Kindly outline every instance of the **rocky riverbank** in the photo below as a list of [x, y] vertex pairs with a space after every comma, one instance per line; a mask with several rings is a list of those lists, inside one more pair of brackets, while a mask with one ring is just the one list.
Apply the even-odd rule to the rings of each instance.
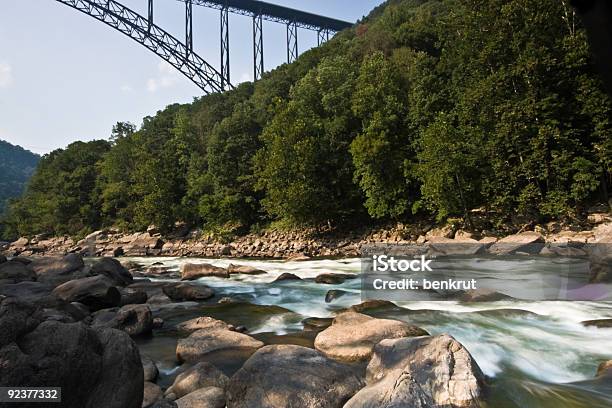
[[274, 231], [247, 235], [226, 243], [205, 236], [199, 231], [181, 231], [169, 236], [161, 236], [152, 226], [147, 232], [126, 234], [113, 230], [96, 231], [78, 242], [69, 237], [23, 237], [14, 242], [5, 244], [0, 250], [5, 256], [60, 255], [75, 253], [85, 256], [131, 256], [216, 257], [249, 258], [307, 259], [313, 257], [358, 257], [366, 247], [378, 244], [392, 245], [419, 244], [469, 244], [477, 251], [484, 251], [493, 248], [492, 253], [519, 251], [523, 245], [540, 244], [539, 248], [568, 246], [575, 247], [590, 243], [602, 242], [612, 234], [612, 217], [607, 213], [593, 213], [588, 218], [588, 222], [579, 227], [563, 225], [553, 222], [543, 226], [526, 225], [517, 233], [508, 235], [501, 232], [481, 231], [477, 233], [468, 232], [451, 225], [436, 227], [431, 225], [397, 226], [385, 229], [369, 229], [359, 232], [342, 233], [309, 231], [285, 232]]

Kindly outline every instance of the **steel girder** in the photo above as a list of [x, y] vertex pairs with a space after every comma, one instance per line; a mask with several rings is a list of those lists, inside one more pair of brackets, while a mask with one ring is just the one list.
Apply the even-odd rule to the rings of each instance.
[[144, 17], [114, 0], [56, 0], [96, 19], [123, 33], [159, 56], [177, 69], [198, 86], [206, 93], [222, 92], [224, 88], [222, 75], [216, 69], [195, 53], [191, 51], [191, 47], [183, 43], [157, 25], [153, 24], [151, 11], [150, 16]]

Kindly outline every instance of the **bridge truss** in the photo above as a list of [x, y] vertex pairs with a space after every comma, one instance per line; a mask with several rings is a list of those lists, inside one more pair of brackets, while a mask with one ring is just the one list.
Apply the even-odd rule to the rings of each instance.
[[[255, 80], [260, 79], [264, 73], [263, 34], [263, 20], [285, 24], [287, 29], [287, 62], [291, 63], [298, 58], [298, 28], [316, 31], [318, 46], [328, 40], [331, 34], [353, 26], [346, 22], [256, 0], [178, 0], [185, 3], [185, 39], [184, 43], [154, 23], [154, 0], [147, 0], [149, 14], [145, 17], [114, 0], [56, 0], [96, 19], [119, 31], [149, 49], [182, 73], [206, 93], [220, 92], [232, 88], [230, 77], [229, 12], [252, 17], [253, 23], [253, 42], [254, 76]], [[221, 46], [221, 65], [220, 72], [193, 51], [193, 4], [220, 10]]]

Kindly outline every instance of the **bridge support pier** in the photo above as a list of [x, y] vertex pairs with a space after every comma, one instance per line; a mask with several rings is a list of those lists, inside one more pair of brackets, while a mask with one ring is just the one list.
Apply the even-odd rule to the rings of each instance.
[[262, 78], [264, 71], [264, 65], [263, 42], [263, 19], [261, 14], [253, 16], [253, 38], [254, 60], [254, 82]]
[[186, 7], [185, 18], [185, 30], [186, 43], [185, 41], [186, 49], [186, 59], [193, 51], [193, 15], [192, 0], [185, 0]]
[[296, 21], [291, 22], [287, 23], [287, 62], [291, 63], [298, 59], [298, 27]]
[[231, 84], [230, 77], [230, 53], [229, 49], [230, 45], [229, 36], [229, 7], [226, 5], [220, 9], [220, 27], [221, 49], [221, 69], [222, 83], [223, 89]]
[[318, 30], [317, 31], [317, 45], [320, 46], [325, 42], [329, 40], [330, 34], [330, 30], [328, 29], [322, 28]]

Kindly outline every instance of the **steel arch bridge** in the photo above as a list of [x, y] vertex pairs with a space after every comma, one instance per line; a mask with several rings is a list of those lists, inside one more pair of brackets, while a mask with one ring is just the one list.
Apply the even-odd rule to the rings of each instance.
[[[124, 34], [156, 54], [182, 73], [206, 93], [214, 93], [233, 88], [230, 79], [229, 16], [229, 12], [253, 17], [253, 42], [254, 76], [255, 80], [260, 79], [264, 72], [263, 43], [263, 20], [285, 24], [287, 29], [287, 62], [293, 62], [298, 56], [298, 28], [317, 31], [318, 46], [329, 39], [330, 35], [352, 26], [351, 23], [255, 0], [177, 0], [185, 4], [185, 42], [181, 41], [154, 22], [154, 0], [146, 0], [148, 8], [148, 16], [143, 16], [115, 0], [55, 0], [86, 14]], [[221, 50], [221, 66], [219, 71], [193, 51], [193, 4], [220, 10]]]

